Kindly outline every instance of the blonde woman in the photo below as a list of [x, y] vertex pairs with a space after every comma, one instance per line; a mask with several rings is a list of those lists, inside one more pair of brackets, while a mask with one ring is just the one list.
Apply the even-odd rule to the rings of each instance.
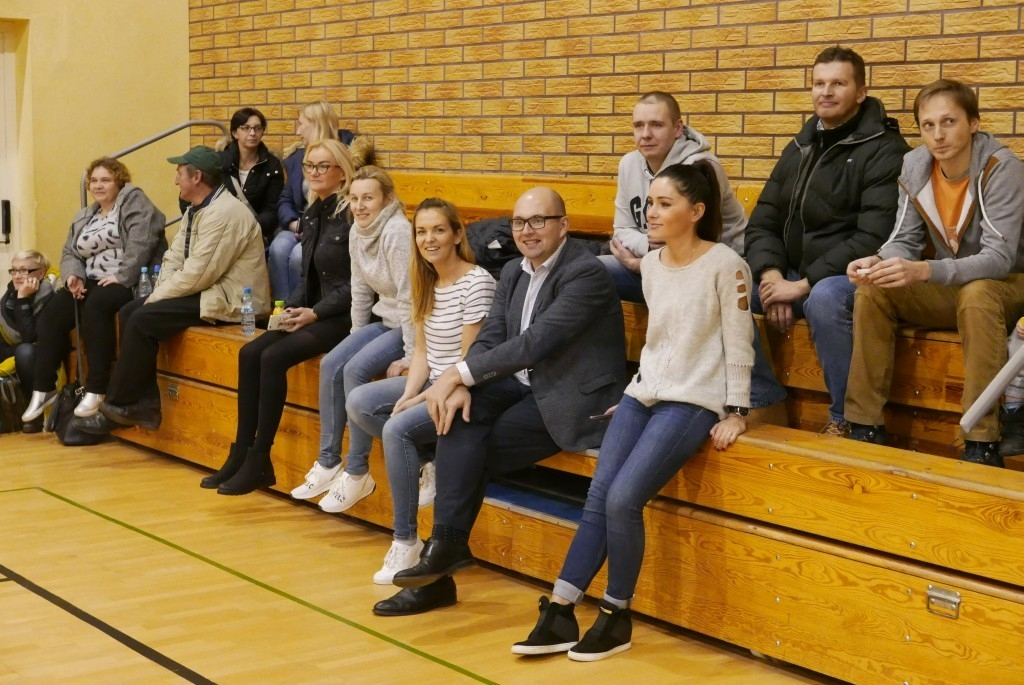
[[351, 186], [349, 200], [354, 222], [349, 238], [352, 266], [352, 333], [321, 360], [319, 402], [321, 425], [320, 454], [302, 484], [291, 491], [296, 499], [308, 499], [330, 490], [320, 503], [321, 509], [331, 513], [344, 511], [375, 490], [375, 481], [369, 473], [368, 458], [373, 438], [355, 424], [349, 424], [349, 451], [344, 471], [340, 453], [343, 433], [347, 422], [346, 397], [352, 390], [386, 373], [388, 378], [399, 376], [410, 366], [415, 337], [411, 309], [409, 268], [412, 242], [411, 224], [405, 216], [390, 176], [377, 166], [365, 166], [357, 171]]
[[283, 329], [264, 333], [243, 347], [239, 354], [238, 420], [235, 441], [222, 468], [201, 481], [202, 488], [218, 488], [218, 494], [239, 495], [276, 483], [270, 452], [280, 422], [287, 392], [286, 373], [292, 366], [330, 350], [346, 337], [351, 327], [351, 270], [349, 252], [350, 219], [347, 211], [349, 187], [353, 176], [352, 161], [347, 148], [334, 138], [311, 143], [306, 149], [303, 167], [312, 200], [301, 217], [303, 241], [303, 266], [299, 283], [287, 300]]
[[[437, 431], [424, 402], [424, 391], [443, 371], [463, 358], [475, 339], [488, 312], [494, 295], [495, 281], [486, 270], [474, 264], [470, 247], [455, 207], [450, 202], [429, 197], [418, 206], [413, 218], [413, 237], [416, 249], [411, 259], [413, 319], [415, 326], [415, 344], [408, 376], [385, 379], [357, 387], [347, 397], [347, 411], [350, 421], [367, 433], [382, 439], [393, 501], [394, 519], [394, 541], [385, 558], [383, 566], [374, 576], [374, 584], [390, 584], [396, 572], [412, 567], [418, 560], [424, 544], [417, 536], [417, 508], [433, 503], [433, 495], [416, 494], [421, 464], [420, 446], [436, 443]], [[428, 462], [423, 468], [430, 473], [434, 465]]]

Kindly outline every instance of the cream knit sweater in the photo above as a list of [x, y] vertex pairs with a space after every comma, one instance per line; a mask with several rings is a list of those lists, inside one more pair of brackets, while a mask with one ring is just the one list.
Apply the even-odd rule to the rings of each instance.
[[725, 418], [725, 405], [749, 407], [750, 377], [753, 361], [753, 322], [750, 310], [751, 275], [746, 263], [735, 251], [719, 242], [689, 266], [669, 269], [660, 262], [662, 248], [647, 254], [641, 261], [643, 289], [649, 310], [646, 343], [641, 354], [639, 370], [625, 392], [647, 406], [663, 401], [685, 402], [706, 408]]

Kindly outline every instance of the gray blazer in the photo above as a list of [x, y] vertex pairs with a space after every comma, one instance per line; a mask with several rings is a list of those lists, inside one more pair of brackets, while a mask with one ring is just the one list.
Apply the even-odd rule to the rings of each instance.
[[588, 416], [602, 413], [620, 400], [627, 382], [623, 314], [620, 301], [612, 281], [603, 265], [576, 240], [568, 237], [567, 243], [542, 287], [533, 310], [530, 327], [520, 335], [524, 287], [516, 299], [516, 286], [525, 274], [518, 259], [510, 261], [502, 270], [490, 312], [466, 357], [466, 364], [477, 383], [510, 376], [522, 369], [529, 369], [531, 386], [546, 427], [555, 442], [566, 451], [578, 451], [599, 446], [606, 427], [606, 422], [589, 420]]

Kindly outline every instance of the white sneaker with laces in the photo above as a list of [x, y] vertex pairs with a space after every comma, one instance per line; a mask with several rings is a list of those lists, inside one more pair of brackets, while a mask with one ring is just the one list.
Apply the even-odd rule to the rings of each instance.
[[434, 461], [430, 461], [424, 463], [420, 470], [418, 503], [418, 507], [423, 508], [428, 507], [433, 504], [436, 494], [436, 473]]
[[375, 487], [375, 481], [371, 475], [367, 474], [362, 478], [357, 480], [343, 470], [340, 475], [331, 483], [328, 493], [318, 504], [323, 511], [330, 513], [339, 513], [347, 510], [374, 491]]
[[84, 418], [95, 415], [99, 410], [99, 406], [105, 400], [105, 395], [101, 394], [86, 392], [75, 408], [73, 412], [75, 416]]
[[395, 540], [385, 557], [382, 568], [373, 575], [373, 583], [383, 585], [390, 585], [396, 573], [414, 566], [419, 560], [424, 545], [423, 541], [417, 538], [414, 545], [407, 545]]
[[335, 479], [341, 467], [340, 463], [336, 466], [332, 468], [327, 468], [320, 465], [319, 462], [315, 462], [313, 466], [306, 475], [304, 483], [291, 491], [291, 497], [303, 500], [310, 499], [328, 490]]

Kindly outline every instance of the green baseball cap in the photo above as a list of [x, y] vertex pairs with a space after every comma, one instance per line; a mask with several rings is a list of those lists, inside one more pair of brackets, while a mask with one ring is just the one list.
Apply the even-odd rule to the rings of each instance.
[[175, 165], [187, 164], [191, 165], [197, 169], [217, 177], [221, 175], [223, 167], [219, 156], [211, 147], [201, 145], [192, 148], [183, 155], [167, 158], [167, 161]]

